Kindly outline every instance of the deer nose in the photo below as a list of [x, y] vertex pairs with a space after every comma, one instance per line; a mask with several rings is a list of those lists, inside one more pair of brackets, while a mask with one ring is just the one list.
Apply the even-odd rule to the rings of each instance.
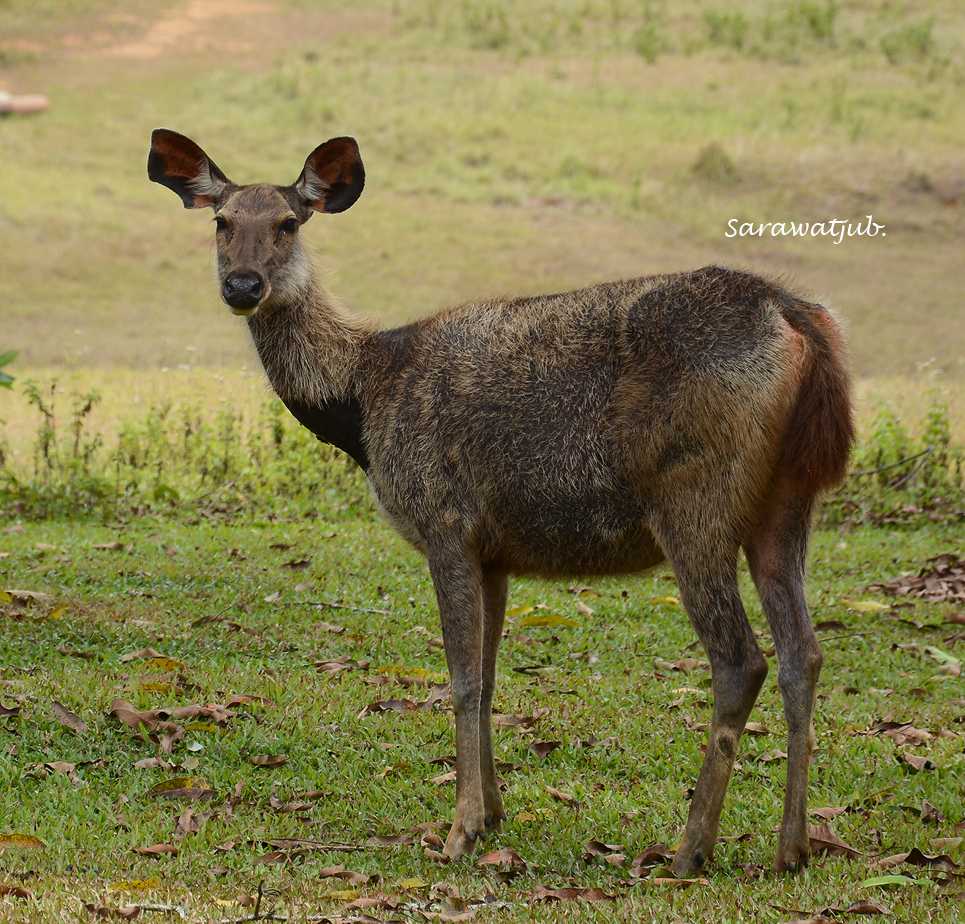
[[223, 297], [229, 306], [235, 309], [247, 309], [254, 308], [261, 299], [264, 287], [262, 278], [255, 272], [232, 272], [225, 279], [223, 285]]

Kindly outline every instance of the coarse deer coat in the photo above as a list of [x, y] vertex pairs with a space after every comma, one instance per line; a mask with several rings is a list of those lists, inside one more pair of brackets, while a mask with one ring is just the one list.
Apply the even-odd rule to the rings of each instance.
[[445, 852], [456, 858], [504, 817], [493, 760], [489, 723], [509, 575], [596, 575], [638, 572], [667, 560], [676, 573], [685, 607], [711, 661], [715, 702], [709, 744], [674, 867], [679, 876], [701, 869], [711, 855], [740, 736], [767, 669], [743, 609], [737, 586], [737, 563], [743, 548], [773, 633], [788, 727], [788, 782], [776, 866], [794, 869], [807, 861], [806, 792], [815, 690], [821, 659], [803, 595], [806, 546], [814, 498], [843, 477], [852, 439], [850, 396], [839, 327], [827, 311], [758, 276], [717, 267], [602, 284], [567, 293], [469, 303], [399, 328], [382, 330], [349, 316], [319, 285], [298, 236], [313, 211], [339, 212], [355, 203], [365, 180], [355, 140], [337, 137], [315, 149], [292, 186], [234, 185], [194, 142], [166, 129], [153, 134], [148, 175], [178, 193], [186, 206], [215, 209], [221, 295], [234, 312], [245, 316], [271, 385], [295, 417], [318, 436], [348, 452], [365, 472], [380, 507], [397, 530], [426, 555], [437, 595], [451, 680], [457, 743], [457, 804]]

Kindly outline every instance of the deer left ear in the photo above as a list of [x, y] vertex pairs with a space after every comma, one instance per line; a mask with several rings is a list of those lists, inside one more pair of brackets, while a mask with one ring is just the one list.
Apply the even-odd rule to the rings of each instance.
[[293, 186], [294, 191], [308, 207], [317, 211], [333, 213], [342, 212], [354, 204], [363, 190], [365, 177], [364, 168], [356, 140], [350, 137], [339, 137], [327, 141], [318, 147], [308, 156], [301, 174]]
[[216, 205], [231, 185], [227, 177], [194, 141], [176, 132], [166, 129], [155, 129], [152, 133], [148, 164], [148, 175], [151, 180], [169, 188], [181, 198], [185, 208], [198, 208]]

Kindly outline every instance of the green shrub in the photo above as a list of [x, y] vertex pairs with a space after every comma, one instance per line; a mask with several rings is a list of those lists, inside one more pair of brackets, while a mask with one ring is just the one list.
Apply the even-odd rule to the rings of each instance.
[[949, 410], [946, 403], [936, 395], [932, 399], [917, 437], [913, 436], [891, 408], [883, 406], [878, 409], [867, 438], [856, 447], [848, 480], [825, 502], [825, 516], [829, 521], [880, 522], [894, 523], [938, 516], [961, 516], [963, 502], [962, 449], [952, 442]]
[[[248, 417], [227, 405], [208, 413], [190, 405], [155, 404], [139, 417], [124, 422], [111, 440], [91, 430], [90, 417], [100, 398], [93, 392], [61, 396], [55, 381], [43, 387], [29, 381], [16, 390], [36, 412], [37, 423], [29, 462], [15, 466], [0, 439], [0, 511], [32, 519], [86, 516], [113, 520], [147, 513], [182, 518], [231, 518], [370, 517], [375, 513], [364, 476], [349, 458], [300, 427], [275, 398]], [[826, 523], [914, 521], [918, 518], [961, 514], [963, 450], [952, 441], [948, 406], [935, 396], [915, 436], [889, 407], [880, 407], [867, 436], [855, 449], [851, 473], [844, 484], [827, 498], [823, 508]]]
[[29, 381], [21, 391], [38, 416], [30, 463], [17, 469], [0, 443], [0, 507], [29, 518], [84, 515], [111, 519], [145, 512], [181, 516], [313, 516], [370, 515], [371, 505], [365, 480], [352, 461], [332, 447], [321, 443], [289, 417], [279, 401], [271, 401], [251, 419], [225, 405], [212, 416], [196, 408], [162, 403], [150, 407], [142, 417], [123, 422], [111, 443], [89, 429], [89, 417], [99, 399], [95, 392], [70, 396], [70, 411], [62, 419], [56, 381], [43, 388]]

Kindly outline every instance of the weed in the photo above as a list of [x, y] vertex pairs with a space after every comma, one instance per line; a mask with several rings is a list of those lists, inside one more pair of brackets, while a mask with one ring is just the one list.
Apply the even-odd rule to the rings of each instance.
[[896, 66], [909, 62], [919, 62], [925, 60], [933, 53], [935, 46], [933, 34], [934, 18], [929, 18], [911, 23], [885, 33], [880, 40], [880, 48], [890, 64]]
[[718, 10], [705, 10], [703, 19], [707, 34], [707, 40], [711, 45], [731, 48], [738, 51], [743, 50], [747, 42], [750, 25], [748, 18], [742, 11]]
[[693, 174], [700, 178], [719, 185], [731, 185], [738, 181], [738, 172], [733, 160], [718, 142], [711, 142], [701, 149], [691, 168]]

